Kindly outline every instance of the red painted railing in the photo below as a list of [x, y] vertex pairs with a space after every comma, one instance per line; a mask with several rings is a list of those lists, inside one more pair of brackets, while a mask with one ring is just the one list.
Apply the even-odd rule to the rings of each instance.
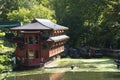
[[49, 51], [49, 57], [51, 57], [60, 53], [64, 51], [64, 46], [61, 46], [61, 47], [53, 49]]

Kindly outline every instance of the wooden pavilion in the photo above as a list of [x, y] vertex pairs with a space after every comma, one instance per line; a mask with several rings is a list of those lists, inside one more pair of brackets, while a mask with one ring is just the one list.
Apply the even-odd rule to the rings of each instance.
[[54, 23], [49, 20], [45, 19], [40, 19], [36, 18], [29, 23], [22, 26], [16, 27], [11, 28], [11, 31], [14, 32], [14, 36], [13, 34], [9, 35], [9, 41], [17, 44], [17, 46], [15, 52], [16, 57], [17, 61], [18, 66], [19, 65], [26, 66], [40, 66], [42, 64], [43, 66], [46, 62], [50, 61], [51, 58], [56, 57], [61, 53], [64, 51], [64, 45], [65, 41], [69, 38], [68, 36], [64, 35], [64, 31], [67, 30], [68, 30], [68, 28]]

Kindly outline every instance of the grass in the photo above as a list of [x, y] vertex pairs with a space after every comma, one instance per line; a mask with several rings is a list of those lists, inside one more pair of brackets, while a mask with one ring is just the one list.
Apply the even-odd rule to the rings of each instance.
[[96, 59], [98, 58], [94, 59], [84, 59], [80, 58], [82, 59], [76, 59], [65, 58], [61, 59], [50, 64], [50, 65], [57, 64], [56, 69], [57, 67], [60, 68], [58, 67], [62, 68], [66, 68], [66, 69], [72, 65], [73, 65], [78, 68], [74, 69], [79, 71], [81, 70], [84, 71], [98, 71], [96, 72], [103, 71], [118, 71], [118, 68], [117, 70], [116, 65], [113, 59], [107, 58], [102, 58]]
[[82, 65], [82, 62], [78, 59], [73, 59], [65, 58], [67, 59], [62, 59], [57, 62], [59, 67], [68, 67], [72, 65], [77, 66], [78, 66], [78, 67]]
[[72, 59], [68, 58], [64, 58], [58, 61], [54, 62], [54, 64], [58, 64], [58, 67], [67, 67], [72, 65], [82, 68], [97, 68], [97, 64], [104, 64], [113, 63], [113, 61], [109, 59]]

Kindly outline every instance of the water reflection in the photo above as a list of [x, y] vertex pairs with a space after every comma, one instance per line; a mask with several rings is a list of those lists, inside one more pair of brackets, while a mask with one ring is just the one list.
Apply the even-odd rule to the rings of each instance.
[[32, 75], [20, 76], [13, 77], [6, 79], [9, 80], [97, 80], [95, 79], [100, 80], [120, 80], [120, 73], [118, 72], [67, 72], [65, 73], [60, 73], [46, 74], [48, 73], [44, 74], [36, 74]]
[[61, 76], [62, 77], [64, 73], [59, 73], [49, 74], [45, 73], [47, 74], [36, 74], [23, 76], [14, 76], [7, 79], [8, 80], [61, 80]]

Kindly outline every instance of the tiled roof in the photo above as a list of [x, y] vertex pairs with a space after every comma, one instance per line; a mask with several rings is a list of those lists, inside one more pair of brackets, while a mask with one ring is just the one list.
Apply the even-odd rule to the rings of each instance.
[[59, 36], [51, 37], [47, 40], [49, 41], [53, 41], [55, 42], [62, 41], [68, 39], [69, 39], [69, 37], [65, 35], [61, 35]]
[[40, 19], [36, 18], [35, 20], [39, 22], [41, 24], [52, 29], [56, 30], [60, 29], [64, 29], [64, 30], [68, 29], [68, 28], [54, 23], [47, 19]]
[[43, 26], [45, 25], [40, 24], [37, 22], [35, 23], [29, 23], [22, 26], [11, 28], [11, 30], [50, 30], [50, 28]]
[[40, 34], [42, 32], [38, 31], [19, 31], [22, 33], [39, 33]]
[[11, 30], [66, 30], [69, 28], [65, 27], [64, 27], [60, 25], [54, 23], [47, 19], [40, 19], [36, 18], [29, 23], [22, 26], [11, 28]]

